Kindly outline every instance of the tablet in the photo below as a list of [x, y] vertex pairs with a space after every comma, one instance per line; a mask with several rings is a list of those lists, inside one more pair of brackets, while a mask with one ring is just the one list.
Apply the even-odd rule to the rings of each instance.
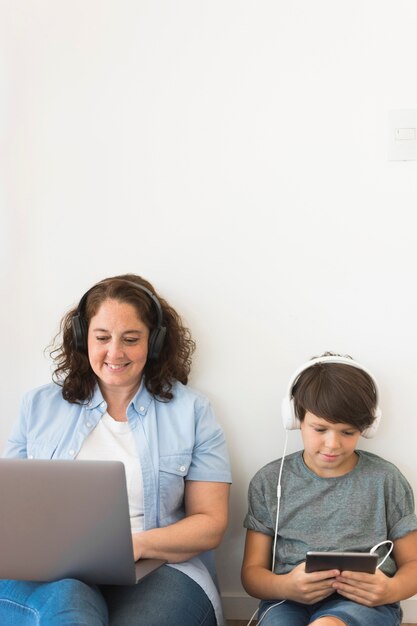
[[309, 551], [306, 555], [306, 560], [305, 571], [308, 573], [333, 569], [337, 569], [341, 571], [354, 571], [370, 573], [375, 573], [378, 558], [377, 554], [354, 552], [319, 552]]

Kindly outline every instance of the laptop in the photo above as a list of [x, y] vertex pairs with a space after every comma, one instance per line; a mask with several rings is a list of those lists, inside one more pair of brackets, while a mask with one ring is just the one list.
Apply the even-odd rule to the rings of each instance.
[[134, 561], [124, 463], [116, 461], [0, 459], [0, 579], [10, 579], [47, 582], [67, 578], [75, 578], [91, 584], [133, 585], [166, 562], [158, 559], [145, 559]]

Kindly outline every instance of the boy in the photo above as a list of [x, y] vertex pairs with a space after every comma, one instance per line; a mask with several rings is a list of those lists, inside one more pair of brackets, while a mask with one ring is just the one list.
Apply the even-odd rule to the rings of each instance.
[[[290, 381], [288, 397], [283, 402], [284, 424], [287, 429], [301, 427], [304, 449], [265, 466], [252, 479], [249, 490], [249, 508], [244, 522], [247, 532], [242, 574], [243, 587], [250, 595], [261, 599], [259, 617], [263, 626], [398, 626], [401, 622], [400, 601], [417, 593], [417, 520], [414, 510], [414, 497], [409, 483], [394, 465], [369, 452], [355, 450], [361, 435], [370, 436], [380, 418], [377, 385], [371, 374], [363, 367], [349, 358], [328, 353], [300, 367]], [[392, 555], [387, 557], [374, 574], [335, 570], [305, 573], [305, 556], [307, 551], [344, 551], [369, 552], [375, 545], [388, 540], [394, 543]]]

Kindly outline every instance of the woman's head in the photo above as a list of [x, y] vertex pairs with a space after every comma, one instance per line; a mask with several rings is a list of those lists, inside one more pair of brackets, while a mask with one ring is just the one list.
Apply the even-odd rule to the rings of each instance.
[[[137, 317], [143, 321], [149, 330], [149, 342], [148, 359], [157, 360], [161, 354], [166, 334], [166, 328], [163, 324], [163, 312], [159, 301], [153, 291], [137, 280], [119, 279], [109, 279], [101, 282], [86, 292], [78, 305], [77, 314], [73, 316], [71, 320], [74, 344], [74, 349], [80, 352], [87, 352], [88, 330], [91, 320], [107, 300], [113, 300], [131, 306], [136, 310]], [[150, 316], [149, 305], [153, 305], [154, 315]]]
[[[53, 378], [63, 386], [63, 395], [69, 402], [82, 402], [91, 397], [98, 377], [100, 381], [100, 374], [92, 365], [88, 355], [87, 343], [91, 351], [91, 320], [98, 318], [113, 304], [112, 311], [130, 311], [132, 320], [136, 320], [134, 325], [136, 329], [142, 324], [148, 335], [147, 354], [143, 369], [146, 386], [151, 393], [163, 399], [169, 400], [172, 396], [171, 389], [174, 381], [187, 382], [191, 364], [191, 355], [196, 347], [188, 329], [184, 327], [178, 314], [164, 299], [157, 295], [153, 287], [149, 282], [134, 274], [126, 274], [105, 279], [92, 287], [82, 298], [78, 306], [67, 314], [61, 322], [62, 342], [53, 349], [51, 353], [57, 365]], [[117, 303], [128, 306], [117, 307]]]
[[[302, 371], [292, 389], [292, 393], [296, 417], [302, 422], [307, 411], [332, 423], [341, 423], [348, 424], [361, 432], [368, 428], [374, 422], [377, 405], [377, 391], [372, 377], [365, 371], [359, 367], [345, 363], [319, 362]], [[331, 353], [326, 353], [322, 356], [338, 356]]]

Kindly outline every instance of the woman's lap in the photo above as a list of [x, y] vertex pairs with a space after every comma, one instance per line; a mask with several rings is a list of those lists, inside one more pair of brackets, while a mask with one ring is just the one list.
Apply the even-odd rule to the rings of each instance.
[[18, 581], [0, 581], [0, 624], [11, 626], [75, 626], [139, 626], [143, 624], [152, 626], [216, 626], [216, 620], [213, 608], [209, 599], [201, 587], [185, 574], [168, 566], [163, 566], [148, 576], [138, 584], [130, 587], [105, 586], [97, 587], [87, 585], [77, 580], [68, 579], [51, 583], [38, 583]]
[[[320, 617], [329, 616], [337, 617], [345, 622], [347, 626], [390, 626], [400, 626], [402, 613], [399, 604], [384, 605], [379, 607], [368, 607], [348, 600], [334, 593], [330, 598], [313, 605], [305, 605], [294, 602], [287, 601], [273, 608], [274, 602], [261, 602], [259, 616], [265, 615], [260, 626], [306, 626]], [[266, 613], [267, 608], [271, 609]]]
[[110, 626], [130, 626], [144, 624], [148, 626], [209, 626], [216, 626], [216, 620], [213, 608], [209, 599], [200, 586], [184, 573], [169, 566], [163, 566], [144, 579], [139, 584], [132, 587], [100, 587], [106, 600], [109, 612]]
[[66, 626], [108, 626], [107, 608], [104, 599], [98, 589], [73, 579], [65, 579], [56, 582], [48, 583], [40, 583], [20, 581], [0, 581], [0, 623], [9, 626]]

